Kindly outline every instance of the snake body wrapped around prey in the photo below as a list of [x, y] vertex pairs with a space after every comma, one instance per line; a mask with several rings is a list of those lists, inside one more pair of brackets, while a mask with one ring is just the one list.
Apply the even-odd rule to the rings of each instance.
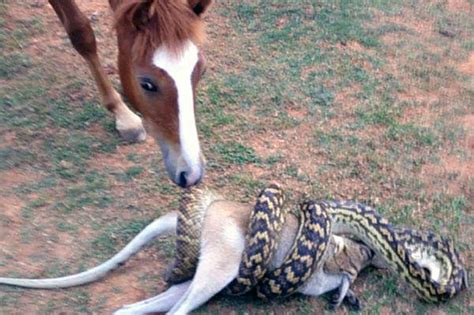
[[[300, 227], [292, 249], [280, 267], [269, 271], [269, 262], [278, 245], [279, 233], [289, 211], [285, 202], [284, 192], [279, 185], [273, 184], [263, 190], [258, 197], [252, 213], [246, 237], [246, 246], [237, 278], [225, 289], [224, 293], [236, 295], [245, 293], [255, 288], [259, 297], [266, 298], [289, 295], [294, 292], [308, 279], [309, 275], [322, 267], [327, 258], [327, 251], [331, 235], [336, 234], [343, 234], [359, 240], [376, 253], [381, 260], [414, 288], [423, 299], [433, 302], [444, 301], [454, 296], [468, 286], [467, 273], [452, 242], [431, 232], [422, 232], [404, 228], [395, 228], [372, 208], [360, 203], [349, 201], [306, 201], [300, 205]], [[178, 251], [175, 259], [177, 263], [169, 279], [170, 284], [192, 278], [196, 265], [200, 236], [199, 214], [202, 205], [220, 199], [208, 191], [195, 188], [189, 191], [189, 195], [185, 197], [178, 216], [178, 247], [192, 249], [188, 251]]]

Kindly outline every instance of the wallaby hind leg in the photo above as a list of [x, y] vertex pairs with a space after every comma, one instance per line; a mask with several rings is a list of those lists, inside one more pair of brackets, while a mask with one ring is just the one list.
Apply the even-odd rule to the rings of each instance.
[[126, 106], [118, 92], [114, 88], [110, 80], [101, 65], [97, 51], [97, 46], [95, 36], [89, 20], [80, 10], [74, 0], [49, 0], [50, 3], [63, 25], [68, 35], [73, 46], [76, 50], [86, 61], [93, 76], [102, 99], [103, 106], [105, 107], [115, 115], [116, 123], [116, 127], [122, 138], [128, 141], [135, 142], [146, 140], [146, 133], [142, 124], [142, 120]]
[[144, 314], [152, 312], [166, 312], [170, 310], [182, 297], [191, 285], [191, 280], [190, 280], [171, 287], [166, 291], [154, 297], [133, 304], [125, 305], [121, 308], [117, 310], [112, 314], [116, 315], [125, 315], [140, 314]]
[[224, 288], [237, 276], [243, 250], [244, 250], [245, 240], [243, 232], [239, 227], [232, 219], [226, 218], [228, 220], [221, 220], [220, 225], [212, 228], [212, 231], [203, 231], [201, 253], [197, 269], [191, 284], [189, 288], [184, 295], [170, 311], [168, 314], [186, 314], [194, 310], [209, 300]]
[[242, 229], [235, 219], [230, 217], [221, 217], [216, 215], [221, 209], [217, 206], [208, 210], [208, 215], [204, 224], [201, 239], [201, 247], [199, 261], [194, 277], [191, 281], [171, 287], [168, 291], [153, 298], [137, 303], [125, 306], [114, 313], [115, 315], [134, 314], [142, 314], [147, 313], [169, 311], [168, 314], [187, 314], [206, 302], [219, 292], [237, 276], [245, 241], [244, 235]]

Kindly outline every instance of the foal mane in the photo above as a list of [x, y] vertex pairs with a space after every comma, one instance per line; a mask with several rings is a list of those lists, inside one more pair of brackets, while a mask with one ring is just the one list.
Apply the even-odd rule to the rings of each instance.
[[118, 31], [123, 31], [128, 32], [132, 42], [131, 50], [133, 58], [144, 58], [151, 55], [159, 46], [163, 45], [172, 52], [179, 54], [183, 46], [183, 42], [190, 40], [198, 44], [202, 42], [204, 37], [203, 24], [197, 13], [191, 7], [187, 0], [115, 0], [115, 26]]

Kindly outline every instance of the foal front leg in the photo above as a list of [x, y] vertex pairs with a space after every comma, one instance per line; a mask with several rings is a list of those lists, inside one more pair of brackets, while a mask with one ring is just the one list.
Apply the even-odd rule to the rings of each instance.
[[89, 20], [80, 10], [74, 0], [49, 0], [49, 1], [62, 23], [69, 37], [72, 44], [77, 51], [84, 59], [87, 63], [94, 78], [102, 99], [102, 104], [115, 115], [116, 123], [116, 128], [119, 132], [122, 138], [128, 141], [135, 142], [143, 141], [146, 137], [146, 133], [143, 127], [142, 120], [126, 106], [118, 92], [114, 89], [100, 62], [98, 54], [95, 36]]

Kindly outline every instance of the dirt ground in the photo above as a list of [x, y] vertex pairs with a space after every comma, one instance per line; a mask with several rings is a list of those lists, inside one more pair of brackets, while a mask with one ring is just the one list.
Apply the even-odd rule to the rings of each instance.
[[[261, 96], [264, 90], [253, 91], [250, 87], [264, 83], [279, 70], [265, 58], [284, 58], [266, 46], [264, 31], [252, 24], [236, 27], [235, 20], [244, 21], [248, 2], [217, 1], [206, 16], [208, 39], [202, 48], [208, 60], [208, 76], [201, 85], [198, 117], [203, 147], [210, 164], [206, 179], [212, 186], [237, 199], [250, 200], [261, 185], [276, 177], [295, 195], [306, 193], [322, 197], [357, 199], [371, 204], [397, 223], [434, 229], [455, 239], [468, 269], [472, 271], [473, 263], [474, 141], [474, 58], [472, 33], [462, 25], [445, 21], [462, 15], [474, 17], [472, 1], [439, 1], [446, 11], [432, 16], [419, 8], [401, 7], [399, 14], [389, 14], [377, 7], [369, 9], [373, 17], [362, 26], [373, 29], [387, 25], [404, 33], [379, 33], [380, 46], [370, 46], [357, 39], [323, 41], [318, 47], [334, 59], [303, 65], [296, 77], [304, 81], [321, 75], [321, 84], [332, 92], [331, 106], [313, 107], [298, 82], [285, 82], [289, 91], [296, 94], [295, 100], [283, 100], [280, 107], [263, 105], [279, 99]], [[120, 142], [111, 127], [112, 119], [105, 113], [104, 124], [88, 117], [78, 130], [71, 131], [52, 116], [34, 99], [70, 102], [72, 115], [81, 117], [83, 102], [100, 103], [83, 60], [72, 49], [62, 27], [47, 2], [42, 0], [28, 0], [21, 3], [6, 1], [2, 10], [2, 47], [6, 54], [28, 57], [18, 72], [1, 76], [3, 117], [0, 128], [0, 205], [0, 275], [56, 276], [93, 266], [124, 245], [146, 222], [176, 206], [179, 190], [168, 181], [164, 173], [158, 147], [150, 137], [145, 143], [131, 145]], [[121, 305], [147, 298], [166, 288], [162, 276], [168, 262], [173, 240], [158, 241], [134, 257], [124, 266], [97, 283], [70, 290], [45, 291], [0, 287], [0, 314], [105, 314]], [[375, 275], [365, 273], [353, 290], [363, 298], [366, 314], [472, 314], [474, 304], [471, 292], [465, 293], [450, 305], [428, 306], [413, 297], [412, 291], [387, 272], [372, 270]], [[252, 298], [236, 299], [218, 298], [199, 311], [205, 313], [240, 314], [309, 314], [325, 312], [325, 300], [297, 297], [271, 303], [269, 307]], [[107, 1], [77, 0], [96, 32], [103, 65], [118, 87], [115, 36]], [[79, 142], [92, 137], [89, 156], [77, 161], [83, 152], [73, 151], [74, 158], [52, 156], [60, 149], [75, 143], [76, 131]], [[30, 125], [20, 122], [6, 122], [10, 108], [21, 107], [20, 116], [48, 118]], [[387, 73], [393, 81], [390, 98], [398, 107], [392, 110], [378, 107], [384, 101]], [[290, 12], [287, 16], [275, 18], [275, 29], [284, 30], [294, 22]], [[424, 62], [441, 74], [424, 82], [426, 73], [416, 67]], [[249, 73], [255, 73], [255, 83], [250, 79], [234, 82], [235, 77], [244, 78]], [[345, 70], [346, 63], [357, 66], [354, 77]], [[259, 106], [244, 107], [247, 101], [260, 100]], [[250, 151], [233, 146], [234, 141], [245, 145]], [[49, 139], [59, 139], [52, 148], [48, 149]], [[226, 102], [225, 106], [215, 105], [213, 98]], [[77, 173], [71, 177], [63, 176], [63, 170]], [[336, 314], [349, 314], [349, 310], [343, 307]], [[27, 84], [44, 88], [38, 93]], [[285, 78], [277, 76], [275, 82], [283, 82]], [[24, 89], [32, 91], [29, 100]], [[366, 82], [378, 82], [374, 88]], [[449, 50], [444, 43], [451, 39]], [[31, 103], [30, 110], [22, 107]]]

